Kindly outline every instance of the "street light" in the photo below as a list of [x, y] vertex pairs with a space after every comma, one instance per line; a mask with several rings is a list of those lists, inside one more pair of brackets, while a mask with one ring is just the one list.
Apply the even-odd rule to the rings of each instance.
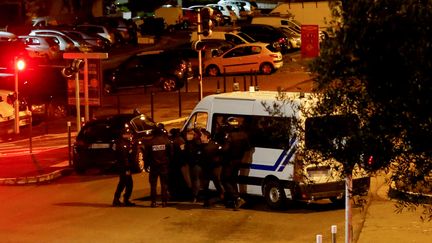
[[15, 130], [14, 128], [15, 134], [19, 134], [20, 133], [19, 128], [19, 91], [18, 93], [19, 87], [18, 89], [19, 83], [19, 71], [23, 71], [25, 69], [26, 65], [25, 61], [19, 57], [17, 55], [14, 59], [15, 79], [15, 99], [14, 104], [15, 112]]

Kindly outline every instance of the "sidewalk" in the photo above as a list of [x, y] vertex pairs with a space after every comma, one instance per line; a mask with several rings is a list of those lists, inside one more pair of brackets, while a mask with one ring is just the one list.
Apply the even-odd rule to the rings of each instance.
[[396, 200], [390, 199], [388, 196], [389, 185], [385, 180], [385, 175], [379, 175], [371, 179], [371, 186], [368, 198], [369, 202], [365, 209], [364, 216], [364, 223], [357, 241], [359, 243], [364, 243], [377, 242], [386, 243], [427, 242], [431, 242], [432, 236], [432, 222], [422, 222], [420, 218], [423, 209], [421, 207], [416, 210], [418, 211], [408, 211], [407, 207], [402, 213], [396, 213]]
[[[3, 137], [0, 146], [0, 185], [22, 185], [32, 183], [36, 183], [47, 182], [57, 178], [71, 171], [69, 164], [68, 147], [68, 133], [67, 122], [69, 118], [58, 119], [32, 127], [31, 137], [29, 127], [23, 128], [18, 135], [13, 134], [7, 137]], [[71, 132], [71, 138], [75, 136], [75, 132]]]

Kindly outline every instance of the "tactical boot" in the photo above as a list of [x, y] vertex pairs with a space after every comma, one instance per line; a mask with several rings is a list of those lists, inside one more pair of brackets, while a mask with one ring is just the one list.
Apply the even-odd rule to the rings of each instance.
[[118, 198], [114, 198], [112, 205], [112, 206], [117, 207], [123, 206], [122, 205], [122, 204]]

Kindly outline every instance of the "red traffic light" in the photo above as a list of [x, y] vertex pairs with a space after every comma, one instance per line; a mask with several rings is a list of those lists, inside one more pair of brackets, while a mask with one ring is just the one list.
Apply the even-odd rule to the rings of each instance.
[[20, 71], [24, 70], [26, 66], [26, 65], [25, 61], [21, 59], [17, 59], [16, 62], [15, 68]]

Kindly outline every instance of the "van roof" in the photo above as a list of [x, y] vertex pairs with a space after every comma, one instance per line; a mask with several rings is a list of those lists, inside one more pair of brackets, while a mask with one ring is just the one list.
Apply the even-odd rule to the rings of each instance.
[[[195, 110], [200, 110], [202, 111], [211, 109], [215, 109], [219, 112], [235, 113], [242, 114], [248, 114], [252, 112], [245, 106], [241, 105], [245, 101], [249, 101], [255, 104], [255, 106], [253, 114], [258, 115], [269, 115], [262, 105], [263, 102], [271, 106], [273, 102], [280, 103], [277, 99], [278, 91], [256, 91], [254, 92], [240, 91], [238, 92], [233, 92], [210, 95], [205, 97], [196, 105]], [[296, 104], [300, 105], [300, 103], [306, 105], [310, 104], [310, 101], [313, 101], [313, 97], [312, 93], [292, 92], [284, 92], [285, 95]], [[284, 109], [287, 116], [296, 113], [288, 107], [291, 105], [286, 105]]]
[[[214, 99], [223, 99], [244, 100], [263, 100], [261, 101], [270, 100], [275, 100], [278, 93], [277, 91], [256, 91], [252, 92], [244, 91], [241, 91], [237, 92], [231, 92], [212, 95], [209, 96]], [[300, 99], [300, 98], [302, 94], [304, 97], [312, 95], [310, 93], [292, 92], [284, 92], [287, 96], [288, 97], [292, 99]]]

